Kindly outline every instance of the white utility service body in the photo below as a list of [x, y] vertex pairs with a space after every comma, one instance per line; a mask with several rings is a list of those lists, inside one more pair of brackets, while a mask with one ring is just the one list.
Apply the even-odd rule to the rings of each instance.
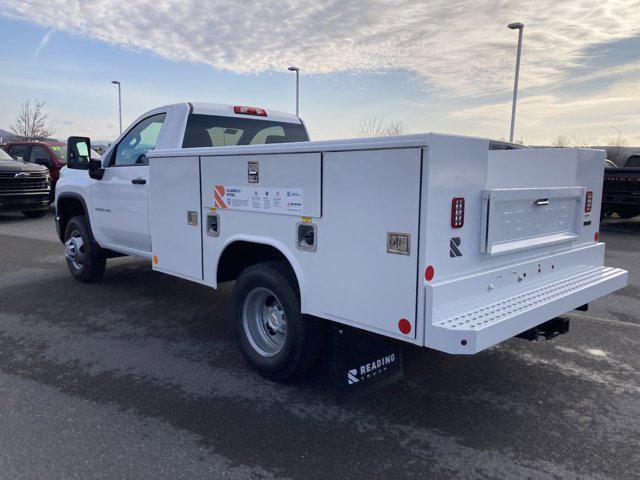
[[[421, 134], [386, 138], [150, 151], [150, 229], [154, 269], [216, 288], [219, 262], [226, 248], [238, 241], [275, 247], [290, 263], [299, 285], [302, 313], [450, 353], [473, 354], [627, 285], [627, 271], [604, 266], [604, 244], [598, 241], [604, 158], [603, 151], [580, 149], [536, 149], [490, 150], [486, 139], [434, 134]], [[308, 245], [298, 237], [301, 226], [314, 231], [313, 245]]]

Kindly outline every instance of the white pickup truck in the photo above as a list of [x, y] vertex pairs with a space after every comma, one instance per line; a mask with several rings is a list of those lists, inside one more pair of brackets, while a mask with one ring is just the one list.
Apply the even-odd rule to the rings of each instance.
[[[101, 278], [107, 257], [117, 254], [140, 256], [152, 262], [153, 269], [215, 288], [222, 282], [236, 280], [233, 297], [234, 324], [240, 346], [247, 360], [261, 373], [278, 381], [300, 374], [312, 364], [320, 350], [327, 320], [414, 344], [456, 354], [473, 354], [514, 336], [553, 336], [567, 328], [556, 317], [627, 285], [627, 271], [603, 266], [604, 246], [598, 239], [604, 152], [584, 149], [496, 149], [487, 139], [432, 134], [366, 139], [311, 142], [299, 117], [250, 107], [192, 104], [179, 104], [156, 109], [140, 117], [98, 161], [88, 158], [90, 139], [70, 137], [68, 163], [56, 191], [57, 226], [71, 274], [83, 282]], [[350, 383], [369, 370], [355, 368], [347, 373]]]

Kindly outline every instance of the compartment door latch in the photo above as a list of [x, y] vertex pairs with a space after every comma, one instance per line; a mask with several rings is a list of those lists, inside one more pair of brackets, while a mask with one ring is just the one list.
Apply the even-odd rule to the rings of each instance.
[[205, 227], [206, 227], [206, 235], [213, 237], [218, 237], [220, 233], [220, 216], [216, 213], [207, 215]]

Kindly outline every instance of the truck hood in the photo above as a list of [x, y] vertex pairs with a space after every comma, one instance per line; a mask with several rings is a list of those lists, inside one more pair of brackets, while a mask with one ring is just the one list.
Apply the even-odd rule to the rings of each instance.
[[15, 160], [0, 160], [0, 172], [43, 172], [47, 170], [47, 168], [43, 166]]

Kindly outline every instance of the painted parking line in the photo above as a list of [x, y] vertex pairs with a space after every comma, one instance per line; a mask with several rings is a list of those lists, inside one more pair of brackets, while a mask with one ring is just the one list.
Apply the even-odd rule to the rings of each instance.
[[615, 324], [624, 326], [628, 326], [638, 328], [640, 328], [640, 324], [638, 324], [612, 319], [591, 316], [572, 312], [565, 315], [563, 315], [572, 318], [588, 320], [596, 321]]

